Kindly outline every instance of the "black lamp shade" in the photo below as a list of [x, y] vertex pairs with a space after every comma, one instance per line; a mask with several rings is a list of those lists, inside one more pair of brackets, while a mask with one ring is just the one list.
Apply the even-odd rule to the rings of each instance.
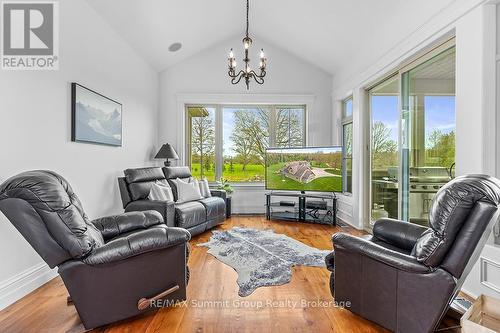
[[176, 152], [173, 147], [170, 144], [166, 143], [168, 144], [163, 144], [162, 146], [156, 155], [155, 158], [159, 158], [170, 159], [178, 160], [179, 158]]

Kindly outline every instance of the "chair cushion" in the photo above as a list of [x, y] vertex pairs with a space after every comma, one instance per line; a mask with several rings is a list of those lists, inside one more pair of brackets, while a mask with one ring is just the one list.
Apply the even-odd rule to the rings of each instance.
[[133, 183], [129, 184], [129, 189], [130, 195], [133, 201], [144, 199], [147, 199], [151, 191], [151, 187], [156, 182], [152, 181], [148, 181], [146, 182], [141, 182]]
[[175, 204], [176, 220], [176, 227], [189, 228], [200, 224], [206, 222], [207, 218], [206, 214], [206, 210], [203, 204], [198, 201], [193, 201], [177, 204]]
[[363, 236], [361, 237], [385, 248], [401, 253], [408, 255], [409, 255], [411, 251], [408, 250], [408, 251], [402, 248], [397, 247], [378, 238], [370, 235], [366, 236]]
[[167, 179], [173, 179], [180, 178], [182, 179], [187, 178], [191, 178], [192, 175], [190, 170], [189, 167], [185, 166], [182, 166], [178, 167], [164, 167], [163, 169], [164, 177]]
[[159, 179], [165, 179], [162, 169], [159, 167], [148, 167], [146, 168], [140, 168], [128, 169], [124, 170], [124, 174], [128, 183], [142, 182], [149, 181], [153, 181]]
[[128, 233], [114, 238], [109, 241], [103, 246], [94, 250], [90, 255], [82, 260], [89, 265], [96, 265], [112, 263], [145, 253], [162, 249], [188, 242], [190, 238], [190, 234], [185, 230], [178, 228], [170, 228], [163, 224], [153, 226], [143, 230]]
[[209, 220], [217, 218], [225, 215], [225, 209], [226, 207], [225, 202], [222, 198], [216, 197], [211, 197], [207, 198], [204, 198], [198, 201], [202, 203], [206, 210], [207, 220]]
[[500, 183], [495, 179], [491, 177], [483, 175], [469, 175], [458, 177], [448, 183], [439, 190], [434, 199], [430, 209], [429, 218], [430, 229], [424, 232], [417, 241], [411, 253], [421, 262], [430, 267], [435, 267], [440, 264], [448, 251], [453, 244], [458, 233], [471, 212], [478, 201], [482, 201], [490, 203], [496, 206], [500, 203]]
[[142, 168], [130, 169], [124, 170], [125, 177], [128, 184], [128, 188], [132, 199], [134, 201], [148, 198], [152, 186], [155, 182], [160, 181], [166, 181], [161, 168], [157, 167], [151, 167], [147, 168]]
[[53, 239], [74, 258], [84, 257], [94, 249], [104, 244], [104, 239], [100, 232], [89, 220], [83, 209], [81, 202], [67, 181], [59, 175], [50, 171], [29, 171], [10, 178], [0, 186], [0, 198], [18, 198], [26, 201], [34, 208], [42, 220]]

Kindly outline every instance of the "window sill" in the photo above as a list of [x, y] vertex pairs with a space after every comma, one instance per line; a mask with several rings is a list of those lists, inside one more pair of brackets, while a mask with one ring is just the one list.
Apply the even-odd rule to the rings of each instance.
[[[264, 189], [265, 187], [265, 183], [263, 182], [245, 182], [231, 183], [230, 181], [230, 185], [234, 188], [260, 188]], [[210, 183], [209, 186], [210, 188], [214, 188], [218, 186], [218, 184], [216, 183]]]

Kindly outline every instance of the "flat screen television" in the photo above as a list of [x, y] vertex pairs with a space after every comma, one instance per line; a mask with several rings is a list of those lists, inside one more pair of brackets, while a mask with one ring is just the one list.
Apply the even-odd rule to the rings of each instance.
[[332, 147], [315, 147], [293, 148], [270, 148], [266, 150], [265, 172], [266, 178], [266, 189], [274, 190], [308, 191], [331, 192], [342, 192], [342, 147], [338, 146]]

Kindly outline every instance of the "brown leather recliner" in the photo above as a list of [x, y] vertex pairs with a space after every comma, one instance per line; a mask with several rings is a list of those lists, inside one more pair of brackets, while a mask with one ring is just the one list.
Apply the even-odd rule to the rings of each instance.
[[68, 290], [72, 300], [86, 329], [90, 329], [137, 315], [151, 308], [151, 299], [161, 295], [163, 301], [156, 304], [161, 306], [186, 299], [186, 270], [187, 242], [190, 238], [189, 232], [183, 229], [169, 227], [164, 224], [161, 214], [155, 211], [133, 212], [102, 218], [92, 221], [88, 219], [78, 198], [66, 180], [54, 172], [46, 171], [29, 171], [12, 177], [0, 185], [0, 211], [4, 214], [51, 268], [58, 267], [58, 271]]
[[396, 332], [413, 333], [431, 332], [437, 327], [479, 256], [498, 218], [498, 206], [500, 202], [500, 181], [492, 177], [481, 175], [469, 175], [456, 178], [441, 188], [434, 198], [429, 215], [430, 228], [425, 228], [411, 223], [389, 219], [381, 219], [375, 223], [372, 236], [368, 238], [360, 238], [342, 233], [335, 234], [332, 239], [335, 251], [326, 257], [327, 268], [332, 271], [330, 284], [335, 301], [346, 306], [349, 310]]

